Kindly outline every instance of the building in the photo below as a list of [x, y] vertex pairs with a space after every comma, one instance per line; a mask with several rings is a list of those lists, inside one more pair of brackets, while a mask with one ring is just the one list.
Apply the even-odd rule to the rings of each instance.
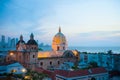
[[23, 74], [27, 72], [27, 71], [20, 63], [16, 62], [6, 62], [8, 63], [4, 63], [0, 64], [0, 74], [8, 73], [19, 74]]
[[59, 67], [59, 65], [65, 62], [71, 62], [75, 63], [77, 60], [76, 52], [75, 54], [74, 51], [68, 50], [67, 49], [67, 45], [68, 47], [66, 37], [64, 35], [61, 31], [61, 29], [60, 27], [58, 33], [54, 36], [52, 44], [52, 50], [50, 51], [39, 51], [37, 42], [34, 39], [34, 37], [33, 32], [30, 36], [30, 41], [29, 39], [27, 43], [23, 40], [23, 36], [21, 34], [20, 39], [16, 45], [16, 50], [12, 51], [9, 51], [8, 55], [6, 59], [7, 61], [11, 61], [12, 60], [17, 61], [24, 65], [26, 67], [34, 70], [35, 67], [41, 67], [45, 69], [51, 69]]
[[1, 47], [4, 48], [6, 47], [5, 42], [5, 36], [3, 34], [1, 37]]
[[42, 73], [48, 74], [51, 79], [54, 80], [109, 80], [109, 76], [108, 72], [105, 68], [101, 67], [97, 67], [99, 68], [84, 69], [76, 70], [61, 70], [63, 69], [59, 70], [53, 70], [55, 71], [46, 70], [42, 68], [36, 68], [35, 72], [36, 71]]
[[99, 66], [106, 68], [108, 71], [115, 70], [116, 70], [120, 71], [119, 66], [120, 68], [120, 54], [117, 54], [113, 53], [115, 54], [101, 53], [94, 53], [80, 52], [80, 60], [79, 65], [82, 69], [83, 68], [87, 66], [89, 66], [87, 65], [91, 62], [96, 62], [98, 65]]
[[82, 70], [71, 71], [63, 70], [56, 70], [55, 73], [55, 80], [108, 80], [109, 76], [108, 73], [105, 68], [100, 67], [98, 68], [94, 68]]

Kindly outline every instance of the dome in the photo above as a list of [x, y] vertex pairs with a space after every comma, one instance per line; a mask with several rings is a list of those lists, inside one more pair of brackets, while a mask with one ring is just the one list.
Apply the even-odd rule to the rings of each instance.
[[55, 50], [65, 50], [67, 46], [67, 43], [66, 38], [62, 32], [61, 34], [61, 28], [59, 28], [59, 32], [54, 36], [52, 44], [52, 49]]
[[27, 43], [27, 45], [38, 45], [36, 41], [34, 40], [29, 40]]
[[25, 41], [22, 40], [22, 41], [19, 40], [16, 45], [19, 45], [20, 43], [25, 44]]
[[54, 36], [53, 41], [57, 44], [65, 44], [66, 43], [66, 39], [64, 35], [65, 34], [59, 33], [58, 33]]
[[30, 39], [27, 43], [27, 45], [38, 45], [36, 41], [35, 42], [33, 33], [31, 33], [30, 38]]
[[24, 42], [23, 37], [21, 34], [20, 39], [17, 43], [16, 45], [19, 45], [20, 43], [25, 44], [25, 40]]
[[25, 44], [26, 46], [24, 39], [23, 41], [23, 36], [21, 34], [20, 39], [17, 43], [16, 46], [16, 50], [21, 51], [25, 50], [26, 48]]

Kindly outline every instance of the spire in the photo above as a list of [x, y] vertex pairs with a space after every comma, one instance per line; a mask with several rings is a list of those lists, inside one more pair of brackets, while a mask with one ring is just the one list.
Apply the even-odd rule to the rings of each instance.
[[20, 35], [20, 39], [22, 42], [23, 38], [23, 37], [24, 36]]
[[59, 33], [61, 33], [61, 27], [59, 25]]
[[31, 33], [30, 38], [32, 41], [34, 38], [34, 37], [33, 33]]

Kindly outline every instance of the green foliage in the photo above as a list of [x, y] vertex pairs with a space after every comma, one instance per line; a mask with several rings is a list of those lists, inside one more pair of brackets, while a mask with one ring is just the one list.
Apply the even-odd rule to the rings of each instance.
[[72, 69], [77, 70], [80, 68], [76, 65], [74, 65], [73, 67], [72, 65]]
[[91, 61], [93, 62], [89, 62], [89, 66], [87, 67], [92, 68], [98, 67], [98, 66], [97, 62]]
[[[41, 73], [36, 72], [34, 71], [28, 70], [28, 72], [24, 75], [29, 76], [31, 76], [32, 80], [41, 80], [46, 77], [48, 77], [48, 75]], [[25, 79], [24, 78], [24, 80], [25, 80]]]
[[91, 79], [92, 80], [96, 80], [93, 76]]
[[106, 51], [109, 53], [107, 54], [112, 54], [113, 53], [112, 50]]
[[43, 49], [41, 48], [37, 49], [40, 51], [43, 51]]

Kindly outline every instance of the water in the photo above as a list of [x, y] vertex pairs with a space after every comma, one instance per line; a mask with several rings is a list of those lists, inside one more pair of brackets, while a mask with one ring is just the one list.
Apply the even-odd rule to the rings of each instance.
[[[101, 52], [107, 52], [108, 50], [112, 50], [113, 53], [120, 53], [120, 47], [68, 47], [69, 50], [77, 50], [81, 52], [94, 52], [92, 53]], [[46, 50], [49, 51], [53, 49], [50, 47], [41, 47], [45, 52]]]

